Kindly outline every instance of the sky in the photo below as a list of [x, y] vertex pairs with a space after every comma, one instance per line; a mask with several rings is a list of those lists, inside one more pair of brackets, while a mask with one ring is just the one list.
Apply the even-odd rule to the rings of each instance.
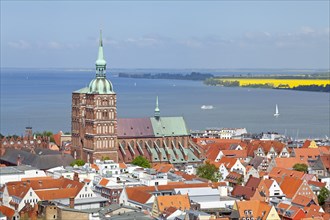
[[105, 57], [108, 63], [108, 68], [224, 68], [283, 68], [306, 69], [329, 69], [330, 52], [329, 33], [329, 1], [142, 1], [7, 1], [1, 0], [1, 67], [72, 68], [93, 68], [97, 53], [99, 30], [103, 31]]

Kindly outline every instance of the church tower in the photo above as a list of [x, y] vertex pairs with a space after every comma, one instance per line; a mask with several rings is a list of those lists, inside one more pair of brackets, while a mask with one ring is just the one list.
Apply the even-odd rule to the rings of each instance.
[[96, 77], [90, 82], [89, 86], [73, 92], [72, 97], [72, 156], [77, 159], [82, 159], [86, 162], [93, 163], [96, 159], [100, 159], [107, 157], [116, 162], [118, 161], [117, 144], [117, 121], [116, 98], [116, 94], [113, 89], [112, 83], [106, 78], [106, 62], [104, 58], [102, 36], [102, 32], [100, 32], [98, 55], [95, 65], [96, 65]]

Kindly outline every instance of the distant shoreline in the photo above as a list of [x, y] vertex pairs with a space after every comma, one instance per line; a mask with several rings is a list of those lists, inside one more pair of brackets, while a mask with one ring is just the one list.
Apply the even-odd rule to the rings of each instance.
[[289, 75], [287, 74], [271, 74], [267, 75], [263, 74], [250, 74], [250, 73], [243, 75], [242, 74], [229, 76], [214, 76], [213, 74], [207, 73], [192, 72], [189, 74], [183, 74], [177, 73], [173, 74], [169, 73], [158, 73], [154, 74], [148, 73], [139, 74], [135, 73], [119, 73], [118, 77], [126, 78], [147, 79], [164, 79], [185, 80], [202, 81], [206, 85], [214, 86], [235, 87], [261, 88], [276, 89], [281, 89], [301, 91], [326, 92], [330, 92], [330, 88], [329, 73], [300, 74]]

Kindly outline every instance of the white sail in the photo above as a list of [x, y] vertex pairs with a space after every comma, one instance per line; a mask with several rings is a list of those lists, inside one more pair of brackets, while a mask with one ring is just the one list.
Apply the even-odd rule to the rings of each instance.
[[276, 103], [276, 107], [274, 116], [277, 117], [280, 115], [278, 109], [278, 105]]

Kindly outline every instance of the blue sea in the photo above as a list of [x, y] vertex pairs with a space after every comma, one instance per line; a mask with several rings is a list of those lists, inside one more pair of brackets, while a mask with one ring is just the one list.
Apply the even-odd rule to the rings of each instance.
[[[115, 76], [120, 72], [141, 73], [158, 73], [162, 72], [179, 73], [190, 73], [192, 70], [168, 70], [140, 69], [132, 70], [119, 69], [108, 71], [107, 76], [111, 81], [117, 94], [117, 113], [120, 118], [132, 117], [132, 118], [153, 116], [156, 96], [159, 96], [159, 104], [162, 116], [183, 116], [190, 130], [201, 130], [207, 128], [218, 128], [225, 127], [229, 128], [244, 127], [250, 132], [262, 132], [275, 131], [296, 138], [323, 138], [330, 133], [329, 123], [330, 93], [308, 92], [284, 90], [214, 87], [205, 85], [201, 82], [193, 81], [120, 78]], [[5, 135], [12, 134], [22, 135], [26, 126], [32, 126], [34, 131], [40, 131], [49, 130], [53, 132], [61, 131], [66, 132], [71, 130], [71, 98], [72, 92], [88, 85], [95, 75], [94, 70], [78, 69], [20, 69], [2, 68], [1, 73], [1, 123], [0, 132]], [[239, 70], [216, 72], [217, 75], [226, 74], [239, 74]], [[214, 105], [212, 110], [202, 110], [201, 105]], [[274, 116], [276, 103], [278, 105], [280, 117], [276, 118]], [[215, 73], [210, 70], [202, 70], [198, 72]]]

